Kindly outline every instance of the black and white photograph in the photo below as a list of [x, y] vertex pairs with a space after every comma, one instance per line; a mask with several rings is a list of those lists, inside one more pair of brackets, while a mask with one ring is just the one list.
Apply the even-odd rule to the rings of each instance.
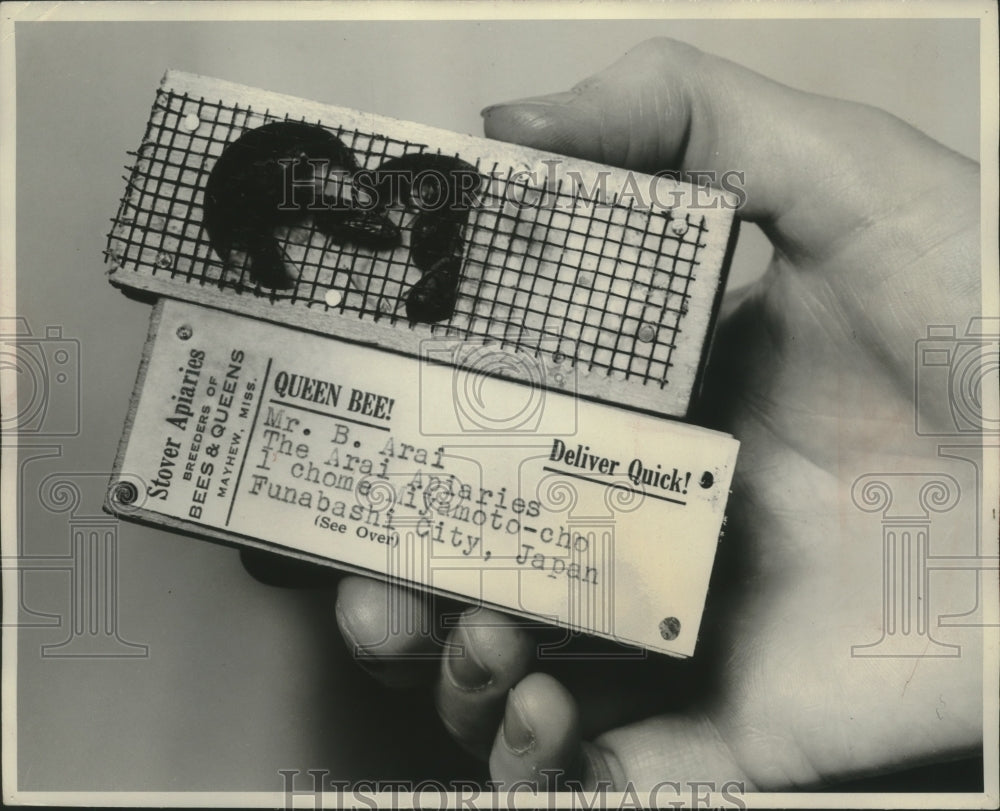
[[2, 802], [7, 806], [348, 808], [997, 808], [1000, 803], [1000, 191], [997, 5], [986, 2], [301, 2], [215, 2], [19, 2], [0, 5], [0, 426], [2, 430]]

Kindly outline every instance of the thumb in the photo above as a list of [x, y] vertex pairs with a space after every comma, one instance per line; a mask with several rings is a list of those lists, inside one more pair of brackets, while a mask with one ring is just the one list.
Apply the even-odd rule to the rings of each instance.
[[669, 779], [690, 783], [705, 780], [718, 787], [727, 783], [745, 790], [755, 788], [721, 733], [706, 716], [694, 710], [655, 717], [605, 733], [592, 742], [582, 740], [578, 706], [573, 696], [558, 682], [545, 674], [533, 673], [521, 681], [508, 695], [505, 713], [490, 756], [491, 779], [509, 787], [523, 781], [541, 790], [580, 788], [585, 791], [647, 791]]
[[775, 246], [789, 255], [822, 258], [847, 234], [884, 214], [894, 200], [909, 200], [924, 191], [937, 190], [946, 182], [954, 183], [956, 170], [967, 178], [976, 165], [948, 150], [884, 111], [795, 90], [723, 59], [670, 39], [653, 39], [638, 45], [613, 65], [566, 92], [494, 105], [483, 110], [486, 136], [639, 171], [676, 170], [686, 174], [741, 172], [746, 201], [740, 216], [761, 225]]

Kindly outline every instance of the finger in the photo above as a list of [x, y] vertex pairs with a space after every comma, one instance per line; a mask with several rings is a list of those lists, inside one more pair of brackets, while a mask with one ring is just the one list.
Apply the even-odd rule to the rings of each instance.
[[[584, 773], [585, 786], [592, 789], [600, 778], [610, 779], [618, 791], [630, 785], [639, 791], [648, 790], [667, 779], [688, 787], [699, 782], [712, 783], [716, 792], [726, 785], [738, 785], [743, 791], [756, 788], [731, 746], [732, 736], [721, 733], [707, 717], [694, 711], [683, 713], [662, 715], [611, 731], [597, 738], [587, 751]], [[776, 779], [781, 767], [768, 765], [776, 760], [778, 746], [772, 740], [770, 753], [757, 740], [755, 745], [757, 759], [761, 765], [772, 770]], [[808, 762], [798, 763], [803, 773], [815, 776]]]
[[845, 234], [885, 214], [886, 198], [909, 199], [931, 190], [940, 202], [942, 185], [967, 184], [975, 164], [947, 150], [885, 111], [798, 91], [688, 45], [668, 39], [656, 39], [640, 44], [612, 66], [577, 85], [572, 91], [495, 105], [483, 111], [485, 131], [489, 137], [637, 170], [675, 169], [685, 171], [742, 172], [746, 199], [740, 215], [761, 225], [775, 244], [789, 254], [819, 256], [835, 247]]
[[489, 761], [491, 778], [507, 786], [523, 780], [532, 783], [540, 790], [555, 790], [563, 788], [563, 777], [577, 777], [581, 747], [579, 713], [577, 705], [571, 694], [554, 677], [541, 673], [531, 673], [508, 693], [501, 725], [496, 735]]
[[241, 548], [240, 559], [246, 571], [257, 580], [265, 585], [289, 588], [332, 588], [342, 574], [330, 567], [256, 548]]
[[527, 630], [514, 618], [486, 609], [471, 609], [464, 613], [449, 637], [441, 664], [441, 674], [437, 684], [436, 703], [441, 720], [450, 733], [464, 748], [485, 760], [488, 756], [503, 712], [506, 695], [529, 670], [534, 660], [535, 644]]
[[[566, 688], [577, 700], [581, 732], [586, 737], [683, 705], [703, 689], [707, 682], [704, 675], [704, 657], [700, 656], [695, 660], [679, 660], [599, 638], [575, 634], [568, 636], [566, 630], [553, 628], [535, 632], [534, 637], [538, 643], [535, 669], [551, 676]], [[610, 684], [628, 684], [628, 689], [608, 690]]]
[[385, 685], [395, 687], [407, 687], [432, 684], [438, 673], [438, 659], [444, 639], [440, 629], [441, 601], [430, 595], [362, 576], [345, 576], [339, 584], [336, 606], [337, 623], [348, 646], [358, 663]]
[[664, 715], [604, 734], [591, 743], [581, 741], [576, 705], [571, 695], [555, 679], [532, 673], [512, 691], [490, 760], [491, 779], [508, 785], [523, 780], [545, 791], [554, 787], [592, 791], [647, 791], [666, 781], [690, 785], [701, 780], [714, 783], [716, 792], [724, 785], [740, 784], [746, 791], [754, 786], [718, 731], [708, 720], [693, 713]]
[[[564, 93], [493, 106], [484, 111], [486, 135], [629, 168], [741, 173], [744, 199], [739, 216], [757, 222], [777, 249], [769, 272], [754, 287], [744, 332], [720, 335], [717, 346], [763, 347], [762, 364], [781, 351], [785, 369], [807, 360], [816, 366], [855, 356], [858, 347], [878, 347], [876, 377], [909, 392], [914, 387], [913, 342], [926, 334], [927, 324], [965, 324], [979, 306], [979, 260], [980, 184], [977, 164], [941, 146], [886, 111], [794, 90], [728, 61], [671, 40], [659, 39], [642, 43], [609, 68]], [[783, 339], [791, 334], [799, 338], [791, 348]]]

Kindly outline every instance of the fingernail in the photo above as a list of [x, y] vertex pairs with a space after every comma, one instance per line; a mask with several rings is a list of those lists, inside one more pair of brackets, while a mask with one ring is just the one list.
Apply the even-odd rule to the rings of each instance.
[[459, 629], [457, 633], [459, 641], [455, 647], [445, 653], [445, 667], [453, 684], [460, 689], [467, 691], [481, 690], [488, 686], [493, 680], [493, 673], [479, 661], [474, 654], [464, 630]]
[[481, 111], [481, 117], [487, 117], [498, 109], [524, 106], [536, 106], [547, 107], [567, 104], [580, 95], [574, 91], [563, 92], [514, 100], [488, 106]]
[[536, 739], [534, 733], [525, 718], [517, 696], [513, 690], [509, 692], [502, 724], [501, 732], [506, 748], [514, 754], [521, 755], [529, 752], [534, 748]]
[[368, 667], [370, 663], [374, 661], [374, 657], [362, 646], [360, 645], [348, 620], [338, 601], [335, 607], [335, 612], [341, 633], [353, 658], [364, 667]]

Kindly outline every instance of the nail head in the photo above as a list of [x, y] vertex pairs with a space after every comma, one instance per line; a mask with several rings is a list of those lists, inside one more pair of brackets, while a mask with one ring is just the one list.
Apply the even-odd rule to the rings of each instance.
[[646, 343], [652, 343], [656, 336], [656, 329], [652, 324], [646, 323], [642, 323], [637, 330], [637, 337], [639, 341]]
[[681, 624], [678, 618], [671, 616], [663, 619], [659, 625], [659, 630], [662, 638], [668, 641], [672, 641], [679, 636]]
[[138, 497], [138, 491], [136, 487], [132, 482], [124, 481], [119, 481], [112, 488], [111, 497], [114, 502], [124, 505], [130, 505], [134, 503]]

